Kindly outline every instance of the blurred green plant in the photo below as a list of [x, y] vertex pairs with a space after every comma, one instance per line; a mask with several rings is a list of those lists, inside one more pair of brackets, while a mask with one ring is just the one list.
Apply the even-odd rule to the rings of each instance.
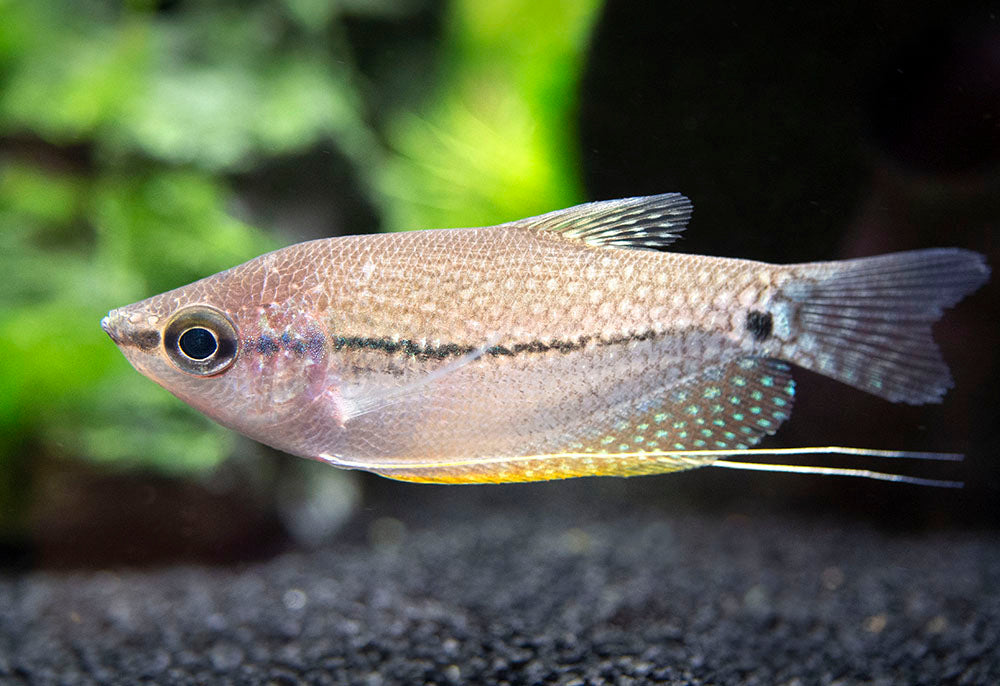
[[388, 137], [395, 153], [380, 170], [379, 187], [388, 200], [383, 204], [387, 225], [394, 229], [490, 225], [572, 205], [583, 197], [575, 147], [574, 116], [577, 104], [577, 87], [584, 64], [585, 49], [601, 3], [597, 0], [499, 0], [495, 1], [457, 0], [451, 4], [442, 50], [441, 86], [423, 110], [399, 112], [388, 124]]
[[[43, 450], [120, 465], [142, 465], [178, 474], [212, 468], [232, 450], [232, 436], [133, 372], [96, 324], [107, 310], [189, 282], [277, 247], [282, 240], [232, 217], [234, 178], [277, 158], [333, 146], [350, 165], [359, 187], [390, 229], [487, 224], [568, 205], [581, 197], [570, 122], [586, 41], [600, 1], [456, 0], [447, 6], [435, 67], [417, 103], [388, 97], [358, 68], [346, 26], [352, 18], [401, 23], [424, 6], [419, 0], [303, 0], [227, 2], [0, 0], [0, 365], [0, 525], [18, 510], [16, 471], [31, 467], [27, 451]], [[372, 111], [383, 102], [404, 103], [389, 112]]]

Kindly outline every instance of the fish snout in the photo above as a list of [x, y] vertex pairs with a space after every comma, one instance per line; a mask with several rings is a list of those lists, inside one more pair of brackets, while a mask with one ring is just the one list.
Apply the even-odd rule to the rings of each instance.
[[121, 320], [121, 316], [118, 310], [112, 310], [100, 322], [101, 327], [104, 331], [116, 344], [120, 344], [121, 338], [119, 331], [119, 325]]
[[145, 351], [158, 346], [161, 339], [160, 331], [150, 319], [125, 312], [121, 308], [110, 311], [101, 321], [101, 328], [107, 333], [114, 343], [121, 347], [135, 347]]

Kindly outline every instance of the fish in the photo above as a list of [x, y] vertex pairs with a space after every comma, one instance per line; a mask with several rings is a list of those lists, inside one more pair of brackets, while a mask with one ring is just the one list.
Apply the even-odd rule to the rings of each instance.
[[795, 395], [792, 365], [808, 369], [892, 402], [916, 405], [939, 402], [954, 382], [931, 333], [942, 312], [987, 282], [990, 270], [983, 255], [962, 248], [933, 248], [855, 259], [783, 265], [668, 251], [692, 217], [692, 203], [680, 193], [666, 194], [593, 202], [495, 226], [336, 237], [293, 244], [185, 286], [109, 312], [100, 324], [136, 370], [220, 424], [290, 454], [405, 481], [440, 483], [527, 482], [575, 477], [659, 474], [707, 466], [844, 475], [935, 485], [956, 483], [859, 469], [745, 462], [747, 455], [823, 452], [888, 457], [959, 459], [951, 454], [822, 447], [778, 449], [754, 448], [791, 416]]

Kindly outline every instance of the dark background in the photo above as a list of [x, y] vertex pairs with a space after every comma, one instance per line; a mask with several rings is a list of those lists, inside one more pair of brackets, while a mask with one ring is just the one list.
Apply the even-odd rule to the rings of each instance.
[[[931, 246], [962, 246], [982, 251], [996, 264], [995, 228], [1000, 212], [998, 185], [1000, 82], [996, 9], [987, 5], [877, 2], [838, 9], [809, 4], [772, 11], [709, 2], [690, 8], [611, 2], [602, 18], [583, 85], [581, 136], [587, 192], [597, 198], [679, 189], [696, 204], [692, 227], [676, 245], [679, 251], [785, 262], [844, 258]], [[703, 473], [685, 475], [684, 492], [697, 492], [704, 503], [747, 496], [807, 509], [870, 515], [889, 525], [907, 526], [939, 519], [974, 526], [997, 526], [1000, 512], [993, 504], [1000, 484], [994, 450], [998, 439], [997, 348], [997, 286], [992, 282], [945, 317], [935, 330], [957, 383], [942, 405], [915, 408], [889, 404], [808, 372], [797, 370], [798, 391], [794, 416], [771, 441], [771, 445], [851, 445], [966, 452], [967, 460], [959, 470], [968, 487], [959, 493], [903, 488], [853, 481]]]

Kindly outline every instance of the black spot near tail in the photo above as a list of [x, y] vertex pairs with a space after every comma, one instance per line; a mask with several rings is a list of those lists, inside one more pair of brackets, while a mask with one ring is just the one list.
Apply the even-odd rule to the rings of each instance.
[[746, 328], [757, 341], [764, 341], [771, 335], [773, 326], [772, 314], [754, 310], [750, 310], [747, 315], [746, 322]]

